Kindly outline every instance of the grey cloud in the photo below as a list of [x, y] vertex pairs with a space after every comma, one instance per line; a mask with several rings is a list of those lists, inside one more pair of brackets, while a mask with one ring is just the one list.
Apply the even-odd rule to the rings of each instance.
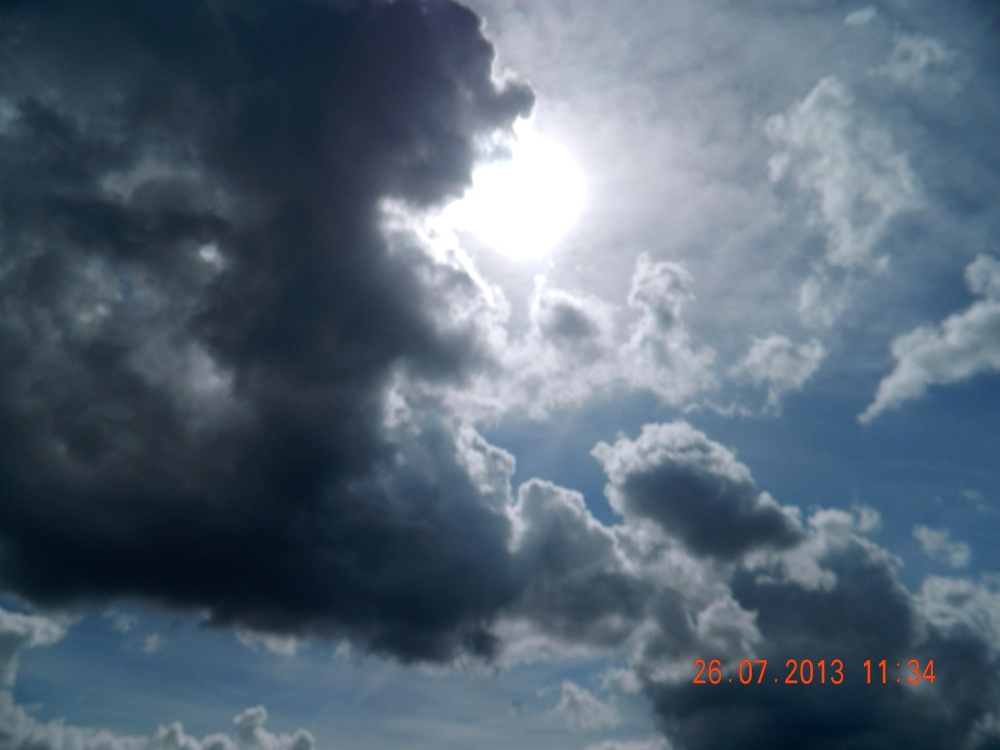
[[599, 336], [601, 332], [601, 322], [594, 319], [584, 300], [579, 300], [564, 292], [553, 290], [544, 290], [533, 299], [532, 319], [542, 335], [558, 344], [575, 345], [583, 345]]
[[487, 654], [493, 646], [483, 622], [518, 590], [505, 563], [509, 522], [470, 477], [452, 432], [430, 420], [392, 435], [381, 417], [392, 378], [442, 382], [461, 379], [484, 356], [474, 327], [443, 324], [436, 312], [473, 284], [421, 255], [418, 248], [398, 253], [381, 228], [381, 207], [388, 199], [418, 207], [439, 203], [465, 189], [482, 135], [509, 125], [531, 108], [532, 92], [516, 82], [499, 88], [490, 77], [493, 52], [472, 12], [448, 1], [330, 4], [319, 2], [50, 2], [0, 7], [0, 89], [4, 91], [0, 137], [0, 453], [0, 584], [31, 601], [53, 603], [132, 596], [211, 612], [211, 622], [272, 634], [342, 634], [405, 659], [442, 658], [461, 648]]
[[977, 374], [1000, 371], [1000, 262], [990, 256], [980, 255], [967, 267], [965, 276], [969, 289], [982, 297], [963, 312], [950, 316], [938, 326], [920, 327], [893, 340], [891, 349], [897, 364], [893, 372], [881, 381], [873, 401], [859, 417], [861, 422], [868, 422], [885, 411], [898, 408], [907, 401], [922, 398], [930, 385], [942, 385], [964, 381]]
[[[800, 526], [790, 509], [783, 513], [796, 537], [778, 544], [762, 543], [732, 559], [725, 549], [713, 556], [688, 557], [665, 535], [649, 534], [649, 523], [663, 523], [658, 515], [626, 511], [624, 524], [606, 528], [589, 515], [579, 494], [534, 479], [520, 488], [515, 514], [515, 553], [530, 563], [547, 595], [516, 611], [556, 641], [627, 646], [632, 673], [651, 702], [667, 746], [701, 750], [767, 747], [883, 749], [905, 743], [930, 750], [956, 746], [986, 748], [999, 741], [997, 711], [1000, 700], [1000, 603], [996, 583], [930, 577], [919, 594], [910, 594], [897, 578], [898, 560], [867, 537], [880, 523], [873, 510], [817, 510]], [[693, 465], [703, 477], [714, 476], [719, 487], [742, 488], [741, 497], [757, 496], [748, 472], [728, 451], [683, 423], [648, 428], [639, 439], [596, 448], [613, 486], [629, 487], [622, 479], [641, 466]], [[607, 609], [588, 609], [567, 594], [570, 581], [587, 582], [601, 568], [632, 579], [642, 592], [640, 606], [623, 610], [617, 639], [604, 640], [605, 631], [584, 626], [607, 617]], [[740, 659], [768, 659], [768, 679], [759, 685], [692, 685], [692, 659], [721, 658], [725, 675], [734, 675]], [[833, 659], [842, 661], [846, 684], [783, 685], [789, 659], [826, 662], [826, 677], [833, 677]], [[936, 681], [913, 688], [893, 682], [896, 675], [906, 679], [909, 659], [917, 659], [922, 667], [934, 659]], [[715, 529], [732, 526], [731, 508], [715, 511]], [[879, 685], [877, 662], [884, 658], [890, 663], [890, 683]], [[872, 660], [876, 685], [865, 684], [863, 661]], [[616, 489], [611, 498], [622, 511], [633, 499]], [[566, 628], [569, 612], [575, 612], [580, 625]], [[545, 613], [564, 615], [546, 623]], [[599, 591], [596, 600], [613, 602]]]
[[514, 558], [524, 572], [527, 585], [517, 605], [508, 612], [526, 619], [534, 629], [563, 642], [575, 642], [598, 647], [619, 646], [628, 638], [645, 613], [654, 589], [650, 582], [634, 575], [628, 568], [628, 555], [612, 531], [592, 517], [579, 493], [539, 480], [531, 480], [521, 486], [511, 512], [514, 528]]
[[[995, 589], [951, 579], [929, 579], [921, 595], [914, 597], [897, 581], [893, 559], [858, 531], [865, 524], [841, 511], [820, 511], [809, 520], [807, 542], [796, 548], [766, 555], [734, 571], [731, 590], [742, 607], [754, 612], [760, 636], [752, 651], [703, 653], [699, 658], [722, 658], [724, 676], [735, 675], [739, 658], [769, 660], [762, 684], [693, 685], [691, 671], [673, 673], [642, 662], [637, 665], [665, 736], [688, 750], [739, 750], [756, 747], [877, 750], [905, 745], [929, 750], [954, 747], [993, 747], [1000, 739], [994, 718], [1000, 699], [997, 678], [997, 604]], [[815, 666], [814, 685], [784, 685], [788, 659], [811, 659]], [[906, 679], [909, 659], [918, 659], [921, 669], [934, 659], [936, 682], [912, 687], [894, 682], [897, 675]], [[826, 660], [826, 679], [830, 681], [832, 659], [843, 661], [844, 684], [818, 684], [818, 660]], [[889, 683], [882, 686], [877, 668], [873, 667], [873, 685], [865, 684], [864, 660], [889, 662]], [[807, 562], [827, 574], [816, 584], [804, 582], [796, 567]]]
[[800, 531], [792, 513], [778, 505], [770, 496], [758, 490], [746, 466], [740, 463], [730, 451], [683, 421], [668, 424], [646, 425], [636, 441], [621, 437], [612, 445], [601, 442], [592, 453], [602, 465], [610, 480], [606, 492], [613, 507], [625, 516], [654, 519], [666, 533], [679, 539], [693, 551], [700, 554], [734, 557], [761, 546], [788, 547], [799, 541]]

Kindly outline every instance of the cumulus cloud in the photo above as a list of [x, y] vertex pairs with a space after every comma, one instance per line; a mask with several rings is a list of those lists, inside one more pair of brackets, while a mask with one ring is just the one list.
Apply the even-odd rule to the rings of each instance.
[[750, 348], [745, 357], [730, 371], [734, 377], [747, 380], [758, 386], [767, 386], [767, 405], [773, 409], [777, 408], [784, 393], [800, 390], [818, 369], [826, 353], [821, 343], [815, 338], [801, 344], [795, 344], [787, 337], [777, 333], [764, 337], [753, 337]]
[[894, 340], [890, 349], [897, 363], [893, 372], [881, 381], [873, 401], [859, 417], [861, 422], [869, 422], [881, 413], [898, 408], [907, 401], [925, 397], [929, 385], [944, 385], [963, 381], [980, 374], [1000, 370], [1000, 281], [1000, 261], [990, 256], [980, 255], [966, 268], [965, 277], [969, 290], [982, 297], [963, 312], [951, 315], [938, 326], [923, 326]]
[[[808, 522], [808, 541], [798, 548], [770, 553], [733, 572], [732, 591], [742, 607], [755, 612], [760, 639], [753, 655], [721, 656], [724, 676], [736, 675], [738, 658], [768, 659], [766, 676], [761, 684], [693, 685], [692, 674], [655, 673], [646, 663], [638, 665], [664, 734], [680, 746], [694, 750], [741, 750], [755, 747], [796, 748], [856, 747], [874, 750], [904, 743], [927, 750], [959, 746], [988, 747], [1000, 737], [987, 726], [1000, 698], [996, 678], [998, 666], [992, 647], [997, 637], [995, 618], [984, 619], [981, 612], [995, 610], [994, 595], [974, 585], [935, 586], [915, 598], [896, 579], [894, 559], [859, 532], [858, 521], [842, 511], [825, 511]], [[934, 659], [936, 682], [912, 686], [895, 683], [897, 670], [887, 684], [866, 684], [863, 661], [884, 659], [890, 664], [916, 659], [923, 668]], [[812, 659], [815, 671], [821, 658], [829, 671], [834, 658], [842, 661], [844, 679], [840, 687], [828, 683], [835, 675], [827, 670], [827, 684], [785, 685], [789, 659]], [[795, 569], [805, 558], [828, 575], [823, 586], [802, 585]], [[962, 625], [975, 620], [975, 631]]]
[[590, 731], [616, 726], [622, 722], [617, 708], [614, 704], [601, 701], [589, 691], [571, 681], [564, 681], [561, 686], [560, 699], [555, 710], [563, 716], [567, 723], [573, 730]]
[[602, 465], [610, 480], [606, 491], [613, 508], [627, 517], [640, 517], [656, 521], [665, 532], [679, 539], [694, 552], [708, 555], [735, 556], [761, 546], [786, 547], [798, 542], [800, 531], [793, 510], [781, 508], [768, 494], [758, 490], [747, 468], [727, 449], [683, 421], [668, 424], [646, 425], [638, 439], [619, 438], [613, 445], [601, 442], [592, 453]]
[[682, 320], [683, 305], [691, 298], [692, 276], [677, 263], [652, 261], [646, 254], [638, 256], [627, 304], [640, 315], [633, 325], [626, 353], [629, 364], [629, 377], [633, 385], [648, 388], [668, 404], [678, 405], [713, 384], [709, 367], [716, 354], [709, 348], [695, 346]]
[[[879, 525], [878, 513], [869, 508], [815, 510], [802, 522], [795, 509], [779, 504], [756, 488], [748, 470], [727, 450], [684, 422], [647, 426], [637, 439], [598, 444], [594, 451], [609, 477], [608, 495], [623, 521], [608, 527], [591, 517], [580, 494], [536, 479], [521, 486], [513, 510], [514, 552], [539, 578], [513, 610], [521, 626], [504, 632], [509, 646], [529, 649], [545, 640], [556, 655], [560, 644], [625, 648], [629, 667], [606, 674], [605, 687], [641, 692], [650, 700], [666, 746], [710, 750], [770, 747], [822, 748], [838, 746], [878, 749], [903, 742], [928, 750], [957, 746], [988, 747], [998, 739], [1000, 619], [995, 582], [930, 577], [916, 596], [897, 579], [901, 561], [868, 537]], [[694, 660], [720, 658], [725, 676], [735, 676], [741, 659], [767, 659], [768, 679], [760, 684], [694, 685]], [[865, 683], [863, 661], [935, 663], [935, 684], [897, 685], [895, 671], [886, 685]], [[811, 659], [817, 676], [821, 658], [828, 682], [841, 662], [844, 684], [784, 685], [788, 659]], [[590, 703], [579, 687], [563, 687], [560, 700], [566, 709]], [[745, 538], [733, 543], [725, 531], [741, 528]], [[618, 747], [612, 740], [595, 747]]]
[[[396, 378], [450, 383], [481, 362], [482, 348], [476, 328], [437, 314], [467, 298], [476, 283], [467, 273], [431, 258], [416, 245], [395, 247], [380, 223], [386, 200], [418, 208], [441, 204], [465, 190], [484, 139], [529, 112], [533, 96], [526, 86], [491, 78], [493, 52], [474, 13], [449, 1], [357, 3], [289, 2], [69, 3], [6, 3], [0, 11], [0, 65], [4, 103], [0, 178], [0, 432], [5, 436], [0, 474], [0, 577], [5, 587], [36, 603], [129, 595], [210, 612], [212, 621], [279, 636], [313, 633], [349, 635], [369, 647], [410, 658], [443, 658], [455, 649], [490, 650], [480, 622], [512, 595], [503, 563], [508, 523], [459, 466], [454, 434], [431, 419], [420, 435], [389, 433], [381, 418], [388, 387]], [[449, 596], [427, 598], [428, 588], [451, 576], [469, 582]]]
[[[684, 421], [655, 425], [594, 447], [618, 520], [607, 525], [594, 517], [581, 493], [535, 477], [512, 489], [514, 458], [442, 406], [442, 393], [465, 393], [510, 406], [575, 404], [616, 386], [646, 389], [676, 408], [713, 385], [713, 350], [696, 342], [683, 317], [695, 284], [683, 266], [640, 255], [620, 305], [540, 284], [532, 300], [523, 339], [507, 331], [502, 303], [462, 260], [437, 254], [385, 221], [389, 205], [421, 212], [463, 192], [482, 144], [531, 109], [529, 89], [492, 79], [493, 52], [473, 14], [448, 0], [333, 3], [285, 0], [73, 3], [45, 0], [0, 6], [0, 498], [0, 580], [4, 589], [43, 605], [126, 597], [204, 612], [251, 647], [291, 654], [302, 637], [321, 635], [406, 661], [617, 652], [629, 665], [614, 681], [649, 698], [665, 740], [598, 743], [601, 750], [905, 746], [929, 750], [997, 740], [997, 597], [993, 584], [934, 578], [914, 597], [896, 579], [897, 560], [870, 540], [871, 513], [820, 509], [805, 518], [761, 489], [734, 453]], [[827, 77], [802, 101], [768, 122], [774, 182], [787, 180], [807, 197], [826, 246], [813, 280], [817, 307], [829, 303], [824, 273], [876, 273], [884, 261], [878, 244], [890, 221], [918, 201], [915, 178], [887, 131], [861, 114], [841, 79]], [[311, 750], [308, 733], [272, 734], [260, 706], [239, 714], [233, 732], [194, 739], [175, 723], [142, 738], [36, 721], [5, 690], [0, 693], [0, 738], [17, 750]], [[741, 658], [767, 658], [773, 674], [789, 658], [842, 659], [853, 681], [842, 690], [693, 685], [693, 659], [715, 657], [731, 675]], [[774, 398], [805, 383], [823, 358], [822, 345], [772, 335], [755, 341], [738, 371]], [[50, 618], [2, 613], [0, 655], [6, 687], [12, 685], [21, 649], [56, 641], [65, 628]], [[881, 658], [947, 661], [935, 686], [859, 685], [859, 664]], [[569, 682], [560, 691], [561, 710], [582, 728], [614, 724], [614, 705]], [[1000, 297], [996, 261], [979, 260], [967, 275], [984, 311]], [[967, 372], [984, 370], [980, 341]], [[926, 383], [942, 375], [921, 360]], [[501, 384], [481, 394], [479, 377]]]
[[527, 582], [519, 603], [509, 614], [528, 620], [534, 632], [540, 632], [563, 643], [570, 642], [596, 647], [619, 646], [625, 641], [645, 612], [652, 588], [629, 570], [627, 553], [613, 531], [602, 524], [591, 515], [579, 493], [536, 479], [521, 485], [511, 512], [515, 530], [514, 557]]
[[923, 525], [918, 525], [913, 528], [913, 536], [917, 539], [926, 555], [933, 560], [943, 562], [956, 569], [965, 567], [969, 564], [971, 557], [971, 549], [967, 543], [952, 539], [950, 532], [946, 529], [936, 530]]
[[[493, 315], [479, 315], [480, 321], [488, 320], [483, 338], [490, 341], [495, 357], [471, 386], [448, 389], [446, 398], [456, 411], [482, 419], [494, 419], [520, 410], [539, 420], [556, 411], [607, 398], [625, 388], [652, 392], [664, 405], [683, 406], [715, 387], [714, 350], [697, 342], [683, 318], [684, 307], [692, 298], [693, 277], [679, 264], [653, 260], [644, 252], [637, 257], [625, 304], [617, 304], [591, 295], [558, 288], [539, 277], [529, 304], [529, 325], [525, 332], [511, 332], [506, 313], [497, 314], [501, 303], [494, 304]], [[489, 293], [503, 300], [502, 292], [492, 288]]]

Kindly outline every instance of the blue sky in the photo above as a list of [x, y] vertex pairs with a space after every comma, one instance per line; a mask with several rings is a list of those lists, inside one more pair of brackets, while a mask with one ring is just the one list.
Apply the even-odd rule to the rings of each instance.
[[[275, 750], [509, 747], [578, 750], [715, 750], [723, 748], [993, 748], [1000, 742], [1000, 401], [1000, 150], [995, 136], [1000, 118], [1000, 12], [989, 2], [753, 0], [749, 2], [525, 0], [291, 0], [69, 3], [49, 0], [0, 8], [0, 748], [15, 750]], [[784, 685], [787, 659], [843, 662], [845, 684]], [[729, 684], [743, 660], [767, 659], [765, 684]], [[723, 684], [696, 685], [697, 659], [720, 661]], [[905, 685], [908, 660], [934, 664], [935, 680]], [[865, 684], [863, 661], [888, 660], [888, 684]]]

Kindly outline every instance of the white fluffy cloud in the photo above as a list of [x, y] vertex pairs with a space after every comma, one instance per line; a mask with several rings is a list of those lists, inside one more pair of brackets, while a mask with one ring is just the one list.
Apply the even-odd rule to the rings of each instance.
[[897, 408], [907, 401], [922, 398], [930, 385], [944, 385], [963, 381], [982, 373], [1000, 371], [1000, 261], [992, 257], [981, 255], [966, 268], [965, 279], [970, 290], [981, 297], [966, 310], [948, 317], [938, 326], [923, 326], [894, 340], [890, 349], [898, 363], [892, 373], [881, 381], [873, 402], [858, 418], [863, 422], [869, 422], [883, 412]]
[[577, 730], [591, 731], [616, 726], [622, 722], [618, 709], [613, 703], [603, 702], [586, 689], [571, 681], [564, 681], [561, 686], [561, 695], [555, 710], [562, 715], [571, 728]]
[[956, 569], [965, 567], [969, 564], [971, 557], [971, 549], [967, 543], [952, 539], [950, 532], [946, 529], [935, 530], [923, 525], [916, 525], [913, 530], [913, 536], [918, 540], [924, 553], [933, 560], [944, 562]]
[[966, 638], [973, 637], [987, 646], [993, 658], [1000, 654], [1000, 579], [995, 575], [976, 582], [966, 579], [932, 576], [926, 578], [915, 601], [928, 621], [943, 632], [955, 638]]
[[[592, 295], [555, 288], [540, 278], [529, 301], [528, 329], [519, 332], [505, 314], [494, 315], [482, 339], [491, 341], [492, 366], [461, 387], [445, 389], [453, 408], [471, 418], [491, 418], [521, 410], [538, 419], [558, 409], [578, 406], [594, 399], [605, 398], [621, 387], [652, 392], [666, 405], [683, 406], [716, 386], [716, 376], [712, 366], [716, 355], [712, 348], [696, 343], [683, 318], [684, 307], [692, 298], [693, 277], [679, 264], [651, 260], [647, 254], [638, 255], [625, 304], [617, 305]], [[501, 290], [490, 288], [495, 309], [506, 306]], [[399, 393], [405, 399], [420, 400], [403, 389]]]
[[776, 333], [763, 337], [753, 337], [750, 349], [743, 359], [732, 369], [731, 374], [736, 378], [748, 380], [758, 386], [766, 386], [768, 407], [775, 409], [784, 393], [800, 390], [818, 369], [826, 353], [821, 343], [815, 338], [800, 344], [793, 343], [788, 337]]

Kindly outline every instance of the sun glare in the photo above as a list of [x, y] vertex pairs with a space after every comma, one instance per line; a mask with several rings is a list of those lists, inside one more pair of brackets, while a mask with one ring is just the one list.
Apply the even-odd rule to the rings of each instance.
[[577, 165], [566, 149], [540, 136], [526, 123], [518, 123], [515, 127], [516, 137], [510, 157], [484, 165], [473, 173], [473, 185], [464, 196], [446, 209], [445, 220], [457, 230], [470, 233], [482, 242], [514, 260], [537, 260], [548, 254], [576, 220], [583, 204], [583, 177]]

